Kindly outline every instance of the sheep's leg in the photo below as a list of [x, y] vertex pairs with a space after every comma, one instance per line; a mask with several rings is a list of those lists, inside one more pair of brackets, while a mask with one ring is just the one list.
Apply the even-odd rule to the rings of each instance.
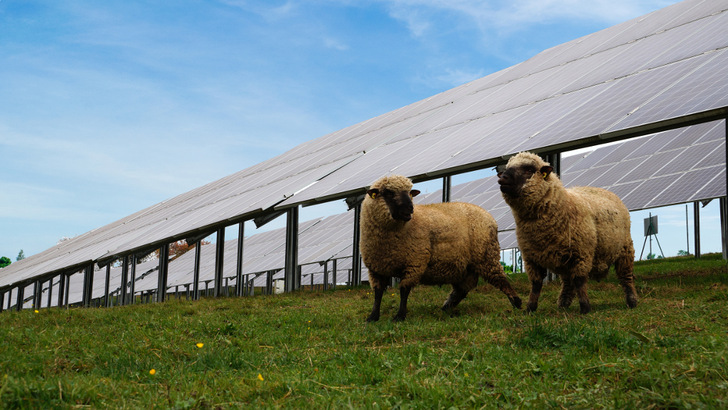
[[402, 286], [400, 282], [400, 304], [399, 309], [397, 313], [393, 318], [393, 322], [397, 322], [404, 321], [406, 317], [407, 309], [407, 302], [408, 296], [412, 288], [408, 286]]
[[572, 279], [569, 275], [561, 275], [562, 285], [562, 289], [560, 295], [558, 299], [558, 305], [562, 308], [568, 308], [571, 304], [575, 295], [576, 290], [575, 290]]
[[385, 290], [385, 286], [381, 281], [374, 279], [374, 276], [370, 274], [370, 281], [375, 282], [376, 280], [376, 284], [373, 284], [374, 296], [374, 303], [373, 308], [370, 314], [366, 320], [368, 322], [378, 321], [380, 317], [380, 313], [381, 301]]
[[531, 281], [531, 291], [529, 295], [529, 300], [527, 304], [526, 311], [528, 313], [534, 312], [537, 310], [538, 302], [546, 274], [546, 269], [542, 267], [534, 265], [524, 260], [524, 262], [529, 278]]
[[588, 278], [585, 276], [579, 276], [572, 279], [572, 283], [575, 289], [579, 299], [580, 309], [580, 314], [586, 314], [590, 312], [591, 308], [587, 293], [586, 285]]
[[[510, 282], [504, 272], [503, 267], [500, 263], [500, 248], [497, 246], [492, 246], [487, 248], [486, 253], [486, 257], [482, 270], [477, 273], [481, 276], [490, 284], [505, 294], [508, 298], [512, 306], [519, 310], [522, 306], [522, 302], [520, 298], [512, 287]], [[477, 277], [476, 282], [473, 287], [477, 286]], [[497, 238], [497, 234], [494, 234], [494, 238]]]
[[464, 287], [459, 284], [453, 284], [453, 289], [448, 298], [442, 307], [442, 311], [447, 311], [455, 308], [468, 294], [470, 289]]
[[508, 279], [503, 272], [499, 273], [495, 272], [485, 276], [485, 278], [490, 284], [498, 289], [505, 294], [508, 298], [513, 307], [520, 309], [522, 304], [521, 300], [512, 287]]
[[626, 246], [622, 254], [615, 262], [615, 270], [619, 281], [624, 290], [626, 302], [629, 308], [633, 308], [637, 306], [638, 300], [637, 293], [634, 284], [633, 264], [634, 256], [634, 249], [630, 246]]

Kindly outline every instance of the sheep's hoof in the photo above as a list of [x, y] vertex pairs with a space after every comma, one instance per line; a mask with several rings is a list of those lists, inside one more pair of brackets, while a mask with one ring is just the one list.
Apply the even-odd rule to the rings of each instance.
[[379, 316], [377, 315], [370, 315], [366, 320], [366, 322], [375, 322], [379, 320]]
[[532, 313], [536, 311], [537, 309], [537, 304], [528, 303], [526, 309], [526, 313]]
[[589, 303], [587, 302], [580, 302], [580, 313], [583, 314], [587, 314], [591, 311], [591, 307]]
[[572, 303], [572, 299], [561, 299], [561, 297], [558, 301], [558, 306], [564, 309], [568, 309], [571, 305]]
[[392, 322], [401, 322], [405, 320], [405, 316], [403, 315], [397, 315], [393, 317]]
[[511, 303], [513, 307], [514, 307], [517, 309], [521, 309], [522, 305], [522, 303], [521, 299], [517, 296], [516, 296], [511, 299], [510, 300]]
[[637, 296], [631, 295], [626, 298], [626, 302], [629, 308], [634, 308], [637, 306], [638, 302], [638, 301], [636, 297]]

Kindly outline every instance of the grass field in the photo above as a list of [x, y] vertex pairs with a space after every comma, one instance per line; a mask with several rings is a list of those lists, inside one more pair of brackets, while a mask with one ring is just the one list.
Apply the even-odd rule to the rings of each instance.
[[[640, 303], [636, 309], [628, 309], [614, 274], [605, 282], [588, 284], [593, 310], [589, 315], [579, 315], [577, 302], [569, 310], [557, 309], [558, 282], [545, 285], [538, 311], [530, 315], [512, 309], [505, 296], [489, 286], [481, 286], [463, 301], [452, 318], [438, 309], [449, 293], [449, 287], [418, 287], [411, 293], [407, 321], [391, 323], [400, 297], [388, 290], [382, 305], [382, 321], [365, 324], [374, 297], [367, 288], [240, 298], [207, 299], [196, 302], [178, 301], [105, 309], [49, 309], [0, 313], [0, 406], [7, 408], [279, 408], [522, 408], [728, 408], [728, 270], [718, 254], [697, 261], [691, 258], [655, 260], [635, 265]], [[512, 276], [515, 289], [525, 299], [530, 288], [525, 275]]]

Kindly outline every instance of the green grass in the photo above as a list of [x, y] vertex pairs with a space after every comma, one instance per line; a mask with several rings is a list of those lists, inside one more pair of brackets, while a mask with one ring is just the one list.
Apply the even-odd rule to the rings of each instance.
[[[4, 408], [182, 408], [450, 408], [508, 407], [559, 408], [728, 408], [728, 274], [725, 263], [714, 255], [698, 261], [688, 258], [644, 262], [636, 265], [640, 306], [631, 310], [624, 304], [623, 293], [612, 274], [605, 282], [588, 284], [593, 311], [587, 316], [579, 315], [577, 302], [568, 310], [557, 309], [558, 283], [545, 284], [538, 311], [530, 315], [512, 309], [505, 296], [488, 285], [479, 287], [464, 300], [452, 318], [438, 309], [449, 293], [449, 287], [417, 287], [411, 294], [407, 321], [392, 324], [399, 297], [388, 290], [382, 305], [382, 321], [365, 324], [374, 297], [367, 288], [246, 298], [208, 299], [197, 302], [176, 301], [108, 309], [47, 309], [0, 313], [0, 406]], [[524, 298], [530, 288], [523, 273], [513, 276], [514, 288]]]

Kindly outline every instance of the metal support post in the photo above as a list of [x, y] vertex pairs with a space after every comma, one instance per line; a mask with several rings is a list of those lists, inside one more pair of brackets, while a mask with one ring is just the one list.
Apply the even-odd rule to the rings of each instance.
[[94, 267], [93, 263], [84, 269], [84, 272], [82, 302], [84, 307], [90, 307], [92, 296], [93, 285]]
[[328, 290], [328, 261], [325, 261], [323, 267], [324, 267], [323, 286], [323, 290]]
[[244, 230], [244, 222], [240, 222], [238, 228], [237, 256], [236, 273], [236, 296], [240, 297], [244, 295], [244, 285], [243, 272]]
[[69, 305], [70, 293], [70, 285], [71, 277], [73, 274], [71, 273], [66, 276], [64, 295], [64, 298], [63, 296], [64, 302], [63, 304], [67, 309]]
[[129, 259], [129, 256], [123, 256], [122, 261], [121, 288], [119, 304], [121, 306], [126, 305], [128, 291], [127, 287], [128, 283]]
[[720, 214], [721, 232], [722, 254], [724, 260], [728, 259], [728, 246], [727, 242], [728, 236], [728, 225], [727, 227], [728, 219], [728, 202], [725, 196], [719, 199]]
[[694, 229], [695, 251], [695, 258], [701, 258], [700, 233], [700, 202], [696, 200], [693, 204], [694, 214]]
[[[726, 260], [728, 259], [728, 244], [725, 242], [728, 241], [728, 196], [723, 196], [725, 197], [720, 198], [721, 202], [722, 218], [721, 233], [722, 239], [723, 259]], [[728, 116], [724, 120], [724, 136], [728, 137]], [[725, 149], [725, 160], [728, 165], [728, 142]], [[728, 172], [726, 172], [726, 182], [725, 180], [727, 191], [728, 189]]]
[[443, 179], [442, 200], [443, 203], [448, 202], [450, 202], [451, 198], [451, 176], [444, 176]]
[[360, 226], [361, 206], [361, 202], [354, 207], [354, 229], [353, 236], [352, 259], [352, 278], [351, 285], [356, 286], [361, 285], [361, 264], [360, 243], [361, 237]]
[[214, 288], [213, 286], [214, 297], [218, 297], [223, 296], [223, 277], [224, 257], [225, 235], [225, 227], [218, 228], [216, 239], [216, 249], [214, 279]]
[[[52, 276], [49, 280], [48, 290], [47, 301], [47, 306], [49, 309], [52, 305], [52, 296], [53, 282], [53, 278]], [[1, 302], [0, 304], [1, 306]]]
[[58, 304], [57, 304], [59, 308], [63, 306], [63, 303], [65, 292], [66, 275], [62, 272], [59, 276], [58, 293]]
[[553, 167], [553, 171], [557, 176], [561, 177], [561, 153], [554, 153], [546, 155], [545, 161], [546, 160]]
[[266, 294], [268, 295], [272, 295], [273, 293], [273, 271], [269, 271], [267, 272], [266, 281]]
[[106, 266], [105, 284], [104, 289], [104, 307], [110, 307], [111, 302], [110, 287], [110, 279], [111, 263], [108, 263]]
[[299, 209], [297, 205], [287, 211], [286, 235], [285, 256], [285, 270], [284, 274], [285, 282], [285, 292], [291, 292], [300, 289], [300, 278], [298, 274], [298, 233]]
[[130, 271], [129, 286], [128, 299], [127, 304], [135, 304], [135, 293], [136, 271], [136, 266], [138, 262], [138, 258], [137, 254], [132, 254], [130, 264]]
[[333, 275], [332, 282], [332, 289], [336, 289], [337, 277], [337, 259], [333, 259], [332, 262], [332, 271]]
[[21, 311], [23, 306], [24, 294], [24, 285], [19, 285], [18, 288], [18, 293], [17, 298], [16, 309], [17, 311]]
[[169, 245], [166, 243], [160, 247], [159, 252], [158, 284], [156, 302], [164, 302], [166, 299], [167, 277], [167, 273], [169, 254]]
[[199, 284], [200, 278], [200, 269], [201, 247], [201, 240], [198, 240], [195, 244], [195, 257], [193, 271], [193, 287], [192, 300], [200, 300], [200, 288]]
[[41, 301], [42, 291], [42, 283], [40, 280], [36, 280], [34, 284], [34, 288], [33, 307], [35, 309], [40, 309], [42, 300]]

